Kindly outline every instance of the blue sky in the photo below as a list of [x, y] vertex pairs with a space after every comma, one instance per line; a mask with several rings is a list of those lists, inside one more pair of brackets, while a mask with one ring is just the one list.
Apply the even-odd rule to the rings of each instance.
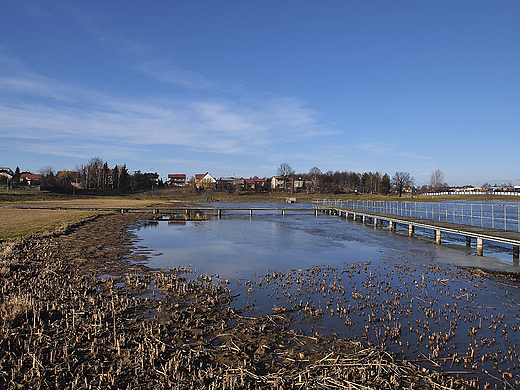
[[520, 182], [520, 2], [509, 1], [131, 1], [2, 0], [0, 22], [0, 165], [35, 172], [50, 165], [54, 170], [71, 169], [97, 156], [112, 165], [126, 163], [130, 170], [153, 171], [164, 177], [169, 173], [210, 173], [215, 176], [271, 176], [281, 163], [288, 163], [299, 173], [316, 166], [322, 170], [393, 173], [408, 171], [419, 185], [428, 184], [432, 172], [440, 168], [449, 185]]

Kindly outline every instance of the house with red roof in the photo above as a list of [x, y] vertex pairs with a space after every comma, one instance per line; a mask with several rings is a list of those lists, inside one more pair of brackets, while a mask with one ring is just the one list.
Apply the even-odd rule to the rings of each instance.
[[253, 189], [258, 190], [262, 189], [265, 187], [266, 181], [265, 179], [255, 178], [243, 178], [244, 187]]
[[207, 172], [203, 174], [196, 174], [195, 177], [195, 186], [196, 184], [197, 189], [214, 189], [217, 181], [209, 172]]
[[186, 184], [186, 174], [168, 174], [168, 179], [167, 184], [172, 187], [184, 187]]
[[41, 181], [43, 177], [42, 175], [25, 172], [20, 175], [20, 180], [19, 178], [20, 183], [27, 183], [25, 184], [31, 186], [33, 185], [37, 185], [41, 184]]

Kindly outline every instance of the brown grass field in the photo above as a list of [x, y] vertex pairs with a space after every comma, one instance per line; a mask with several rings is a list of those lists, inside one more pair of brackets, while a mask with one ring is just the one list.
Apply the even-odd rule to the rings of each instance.
[[94, 211], [64, 210], [46, 210], [24, 209], [0, 209], [0, 240], [6, 240], [35, 235], [45, 235], [57, 231], [64, 230], [69, 226], [89, 219], [101, 213]]
[[[154, 201], [122, 198], [95, 198], [91, 199], [73, 199], [19, 202], [0, 202], [0, 240], [8, 240], [26, 237], [34, 235], [43, 235], [58, 231], [63, 231], [69, 226], [88, 220], [102, 213], [107, 213], [102, 211], [88, 210], [66, 210], [38, 209], [38, 207], [78, 207], [85, 208], [114, 207], [118, 208], [145, 207], [155, 203]], [[16, 206], [29, 207], [35, 207], [35, 209], [17, 209]]]

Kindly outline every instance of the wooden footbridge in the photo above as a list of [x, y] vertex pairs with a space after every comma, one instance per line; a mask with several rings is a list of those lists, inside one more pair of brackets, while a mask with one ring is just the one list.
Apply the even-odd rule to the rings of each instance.
[[476, 239], [477, 247], [477, 254], [482, 257], [484, 247], [483, 242], [486, 240], [511, 245], [513, 249], [513, 259], [519, 260], [520, 236], [520, 232], [510, 231], [446, 222], [403, 216], [373, 212], [362, 211], [329, 205], [314, 205], [315, 210], [333, 215], [342, 216], [348, 219], [360, 220], [364, 223], [371, 223], [375, 227], [386, 225], [390, 230], [395, 230], [398, 223], [407, 226], [409, 236], [414, 236], [416, 227], [432, 230], [434, 239], [437, 244], [441, 244], [441, 237], [443, 233], [448, 233], [460, 235], [466, 237], [466, 246], [471, 246], [472, 239]]
[[370, 211], [365, 211], [333, 205], [319, 204], [314, 204], [313, 207], [296, 207], [292, 206], [278, 207], [226, 206], [203, 206], [199, 205], [166, 207], [135, 207], [131, 208], [111, 207], [98, 207], [20, 206], [2, 206], [6, 208], [39, 209], [56, 209], [91, 210], [108, 211], [124, 213], [131, 212], [138, 212], [168, 215], [169, 214], [181, 214], [187, 219], [195, 219], [197, 215], [203, 214], [221, 217], [223, 211], [230, 212], [238, 212], [245, 211], [252, 215], [256, 212], [264, 212], [278, 213], [284, 216], [289, 212], [301, 213], [306, 212], [318, 216], [320, 212], [330, 215], [334, 215], [348, 219], [359, 220], [365, 223], [370, 223], [375, 227], [386, 227], [391, 230], [396, 230], [397, 225], [403, 225], [407, 228], [409, 236], [413, 236], [417, 227], [431, 230], [434, 239], [437, 244], [441, 244], [442, 233], [449, 233], [464, 236], [466, 240], [466, 245], [471, 247], [472, 239], [476, 239], [477, 254], [482, 257], [484, 250], [484, 240], [506, 244], [512, 246], [513, 260], [519, 260], [520, 232], [481, 227], [412, 217], [381, 213]]

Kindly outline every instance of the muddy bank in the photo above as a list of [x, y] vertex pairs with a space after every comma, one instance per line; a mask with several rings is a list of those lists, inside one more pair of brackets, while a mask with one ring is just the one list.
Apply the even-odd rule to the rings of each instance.
[[138, 223], [141, 216], [124, 214], [101, 216], [64, 234], [26, 241], [3, 249], [0, 268], [0, 388], [119, 388], [128, 389], [167, 388], [192, 389], [335, 388], [417, 388], [470, 388], [471, 382], [418, 368], [410, 363], [397, 360], [383, 348], [352, 341], [298, 333], [291, 329], [289, 320], [283, 312], [249, 319], [228, 306], [231, 298], [225, 281], [205, 276], [186, 279], [184, 269], [156, 272], [136, 263], [147, 255], [145, 248], [137, 247], [136, 239], [126, 228]]

